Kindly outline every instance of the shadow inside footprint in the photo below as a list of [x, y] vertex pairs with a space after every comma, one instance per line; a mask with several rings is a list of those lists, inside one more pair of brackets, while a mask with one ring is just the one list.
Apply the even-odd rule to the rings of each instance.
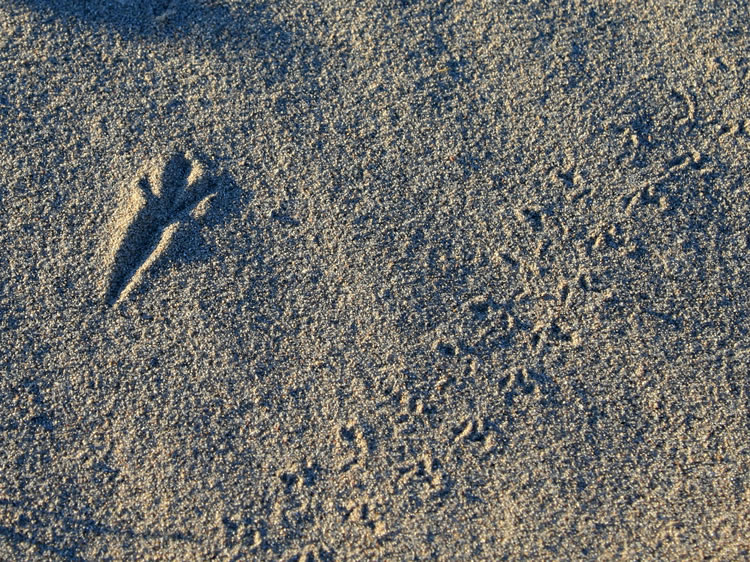
[[109, 274], [106, 281], [105, 300], [109, 306], [115, 306], [126, 299], [132, 290], [141, 284], [142, 277], [168, 254], [173, 258], [179, 257], [180, 261], [193, 261], [206, 259], [211, 252], [200, 234], [201, 226], [215, 226], [224, 221], [233, 209], [238, 207], [236, 203], [241, 191], [227, 173], [217, 176], [211, 175], [198, 160], [179, 152], [142, 173], [130, 187], [124, 206], [114, 224], [108, 261]]
[[229, 218], [235, 214], [248, 203], [247, 198], [250, 194], [242, 190], [226, 171], [214, 180], [217, 188], [205, 213], [188, 214], [174, 238], [167, 257], [171, 261], [186, 264], [206, 261], [217, 252], [217, 249], [202, 233], [227, 222]]

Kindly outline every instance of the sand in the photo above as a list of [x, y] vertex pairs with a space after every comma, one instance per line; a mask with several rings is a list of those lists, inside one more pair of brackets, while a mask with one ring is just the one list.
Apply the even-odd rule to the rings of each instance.
[[435, 1], [3, 0], [0, 11], [0, 560], [734, 560], [750, 558], [750, 10], [746, 2], [551, 2]]

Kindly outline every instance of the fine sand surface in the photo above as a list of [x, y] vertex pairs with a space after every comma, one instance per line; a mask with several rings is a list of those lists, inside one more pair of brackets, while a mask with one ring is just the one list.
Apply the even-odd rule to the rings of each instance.
[[737, 560], [750, 558], [750, 11], [746, 1], [577, 2], [389, 0], [0, 0], [0, 560]]

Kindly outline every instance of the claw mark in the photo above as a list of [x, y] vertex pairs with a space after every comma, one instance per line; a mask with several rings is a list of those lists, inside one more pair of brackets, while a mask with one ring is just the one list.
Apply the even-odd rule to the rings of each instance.
[[181, 153], [177, 153], [139, 176], [131, 186], [126, 204], [121, 215], [115, 224], [109, 259], [110, 274], [107, 280], [106, 301], [111, 306], [116, 306], [125, 300], [130, 293], [140, 282], [144, 274], [166, 251], [180, 226], [190, 218], [197, 219], [205, 214], [212, 199], [215, 195], [215, 184], [200, 164]]

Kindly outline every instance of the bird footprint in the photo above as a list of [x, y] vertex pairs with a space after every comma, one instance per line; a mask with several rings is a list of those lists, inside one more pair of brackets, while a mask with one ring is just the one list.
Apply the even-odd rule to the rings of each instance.
[[201, 164], [183, 153], [177, 153], [141, 174], [131, 186], [122, 212], [115, 222], [108, 262], [110, 272], [107, 280], [105, 297], [109, 306], [116, 306], [125, 300], [131, 292], [141, 281], [145, 272], [163, 255], [181, 226], [190, 219], [198, 219], [205, 215], [216, 192], [215, 182], [206, 173]]

